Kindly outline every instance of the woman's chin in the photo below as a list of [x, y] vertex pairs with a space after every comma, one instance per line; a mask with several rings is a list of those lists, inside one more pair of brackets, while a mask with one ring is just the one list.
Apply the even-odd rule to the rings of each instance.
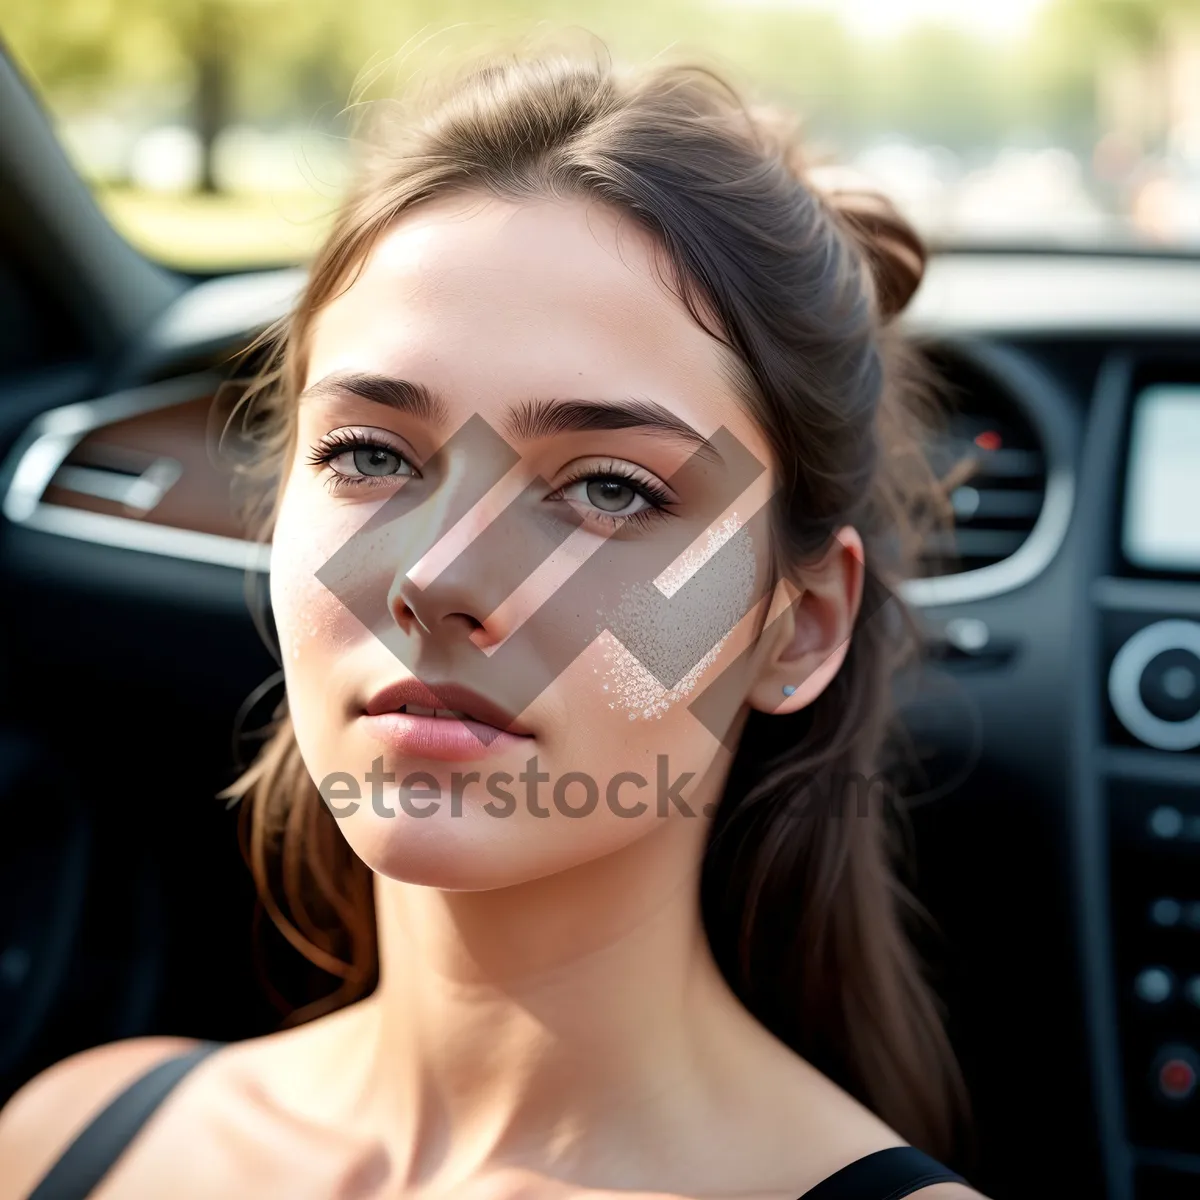
[[410, 817], [385, 819], [368, 812], [366, 821], [357, 816], [342, 823], [342, 831], [354, 852], [375, 874], [392, 881], [450, 891], [489, 891], [514, 887], [577, 868], [616, 851], [647, 832], [642, 822], [568, 821], [522, 819], [524, 814], [504, 819], [466, 812], [453, 819], [446, 812], [420, 821]]
[[420, 847], [391, 845], [380, 848], [379, 855], [370, 855], [355, 847], [376, 875], [393, 882], [452, 892], [487, 892], [520, 886], [567, 868], [570, 864], [522, 861], [498, 861], [481, 849], [471, 851], [461, 846], [434, 847], [426, 843]]

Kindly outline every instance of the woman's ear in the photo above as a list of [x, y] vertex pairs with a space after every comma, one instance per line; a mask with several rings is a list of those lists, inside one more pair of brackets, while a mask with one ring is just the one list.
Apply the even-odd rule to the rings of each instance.
[[766, 657], [747, 700], [754, 709], [771, 713], [792, 713], [811, 704], [827, 687], [843, 664], [862, 598], [864, 575], [864, 551], [861, 537], [855, 529], [847, 525], [836, 531], [827, 550], [818, 561], [804, 566], [794, 580], [781, 580], [768, 615]]

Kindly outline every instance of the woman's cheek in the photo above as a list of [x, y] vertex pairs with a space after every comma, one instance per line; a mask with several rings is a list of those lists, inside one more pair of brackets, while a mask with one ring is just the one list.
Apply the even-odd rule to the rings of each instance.
[[[735, 657], [747, 645], [747, 630], [740, 629], [754, 605], [756, 581], [759, 571], [753, 540], [735, 513], [708, 533], [707, 544], [689, 549], [653, 582], [630, 589], [614, 615], [616, 624], [637, 645], [654, 647], [656, 662], [648, 665], [606, 630], [596, 644], [602, 664], [596, 667], [608, 708], [630, 721], [660, 719], [677, 706], [689, 702], [720, 673], [713, 668], [731, 660], [726, 651], [733, 648]], [[684, 588], [688, 589], [687, 608], [705, 613], [705, 621], [680, 621], [674, 604], [663, 605], [663, 595], [670, 601]], [[721, 550], [718, 567], [700, 572]], [[660, 675], [676, 676], [681, 669], [683, 673], [667, 685]]]
[[597, 677], [601, 702], [607, 710], [630, 722], [655, 719], [659, 720], [680, 704], [689, 701], [696, 692], [697, 687], [720, 656], [728, 635], [702, 655], [693, 667], [673, 686], [668, 688], [628, 649], [607, 630], [595, 643], [596, 657], [600, 660], [592, 670]]
[[270, 583], [271, 601], [285, 670], [298, 660], [319, 657], [322, 651], [335, 650], [363, 636], [363, 627], [344, 604], [318, 578], [319, 571], [361, 524], [364, 514], [345, 506], [332, 506], [326, 496], [324, 507], [296, 491], [286, 491], [277, 517], [272, 544]]

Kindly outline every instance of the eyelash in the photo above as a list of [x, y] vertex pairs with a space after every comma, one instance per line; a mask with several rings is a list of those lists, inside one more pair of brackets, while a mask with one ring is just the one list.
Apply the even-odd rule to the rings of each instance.
[[[580, 482], [616, 482], [631, 489], [650, 506], [646, 509], [624, 516], [605, 513], [598, 509], [589, 510], [589, 517], [616, 528], [628, 525], [643, 527], [669, 514], [673, 500], [663, 487], [652, 480], [638, 475], [622, 464], [611, 461], [602, 465], [578, 469], [559, 485], [548, 499], [561, 499], [568, 488]], [[306, 460], [310, 466], [329, 466], [335, 458], [359, 450], [380, 450], [393, 455], [408, 465], [413, 477], [420, 477], [420, 473], [406, 454], [387, 442], [346, 431], [336, 431], [323, 436], [311, 450]], [[334, 493], [350, 488], [383, 486], [397, 475], [348, 475], [331, 469], [324, 482], [329, 490]]]
[[[306, 460], [309, 465], [330, 467], [333, 460], [345, 454], [360, 450], [380, 450], [395, 456], [408, 466], [412, 473], [410, 478], [420, 477], [420, 473], [407, 454], [388, 442], [346, 431], [335, 431], [322, 437], [311, 450]], [[331, 468], [324, 481], [328, 489], [334, 493], [350, 488], [384, 486], [398, 475], [348, 475]]]
[[624, 516], [605, 513], [598, 509], [589, 510], [588, 517], [615, 528], [627, 526], [642, 527], [669, 515], [673, 499], [662, 486], [652, 480], [636, 474], [624, 465], [611, 461], [601, 466], [590, 466], [579, 469], [558, 486], [550, 499], [562, 498], [567, 489], [580, 482], [615, 482], [630, 488], [650, 506], [638, 512]]

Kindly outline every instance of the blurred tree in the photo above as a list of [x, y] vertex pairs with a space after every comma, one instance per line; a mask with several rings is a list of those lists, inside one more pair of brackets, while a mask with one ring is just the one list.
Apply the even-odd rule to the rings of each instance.
[[814, 138], [833, 138], [846, 151], [881, 135], [945, 144], [966, 153], [993, 148], [1022, 128], [1084, 144], [1093, 138], [1096, 64], [1108, 45], [1152, 47], [1168, 15], [1197, 6], [1197, 0], [1052, 0], [1041, 24], [1026, 42], [1009, 50], [948, 28], [918, 27], [899, 37], [865, 41], [850, 36], [835, 9], [710, 0], [292, 0], [0, 0], [0, 28], [59, 111], [94, 111], [124, 94], [159, 119], [186, 111], [203, 147], [200, 187], [217, 188], [212, 149], [221, 130], [233, 121], [317, 123], [335, 127], [348, 99], [392, 93], [429, 67], [456, 61], [465, 48], [543, 26], [595, 31], [618, 56], [645, 60], [665, 51], [708, 58], [762, 92], [796, 106]]
[[873, 69], [863, 72], [862, 84], [872, 123], [878, 131], [912, 140], [943, 145], [965, 154], [1003, 141], [1004, 130], [1011, 122], [1011, 97], [1003, 88], [1001, 69], [1004, 58], [994, 47], [960, 30], [937, 24], [918, 25], [899, 37], [875, 48], [871, 54]]
[[1169, 78], [1167, 59], [1180, 25], [1200, 26], [1200, 4], [1195, 0], [1051, 0], [1034, 38], [1043, 37], [1058, 45], [1062, 51], [1053, 74], [1061, 81], [1067, 74], [1073, 75], [1076, 87], [1084, 79], [1090, 92], [1094, 136], [1105, 132], [1097, 127], [1103, 115], [1096, 111], [1104, 88], [1121, 73], [1133, 81], [1132, 92], [1138, 94], [1138, 106], [1144, 111], [1130, 123], [1140, 126], [1147, 143], [1160, 142], [1166, 131]]
[[1173, 17], [1186, 14], [1196, 15], [1196, 0], [1057, 0], [1050, 8], [1051, 18], [1064, 24], [1095, 47], [1104, 42], [1137, 52], [1154, 51], [1168, 35]]
[[236, 99], [248, 73], [288, 78], [296, 74], [300, 61], [318, 54], [337, 25], [335, 0], [306, 0], [302, 5], [285, 0], [56, 0], [53, 5], [17, 0], [0, 0], [0, 27], [40, 86], [72, 107], [82, 107], [119, 88], [165, 88], [182, 82], [190, 93], [192, 122], [201, 146], [200, 191], [216, 191], [213, 151], [217, 136], [236, 116]]

